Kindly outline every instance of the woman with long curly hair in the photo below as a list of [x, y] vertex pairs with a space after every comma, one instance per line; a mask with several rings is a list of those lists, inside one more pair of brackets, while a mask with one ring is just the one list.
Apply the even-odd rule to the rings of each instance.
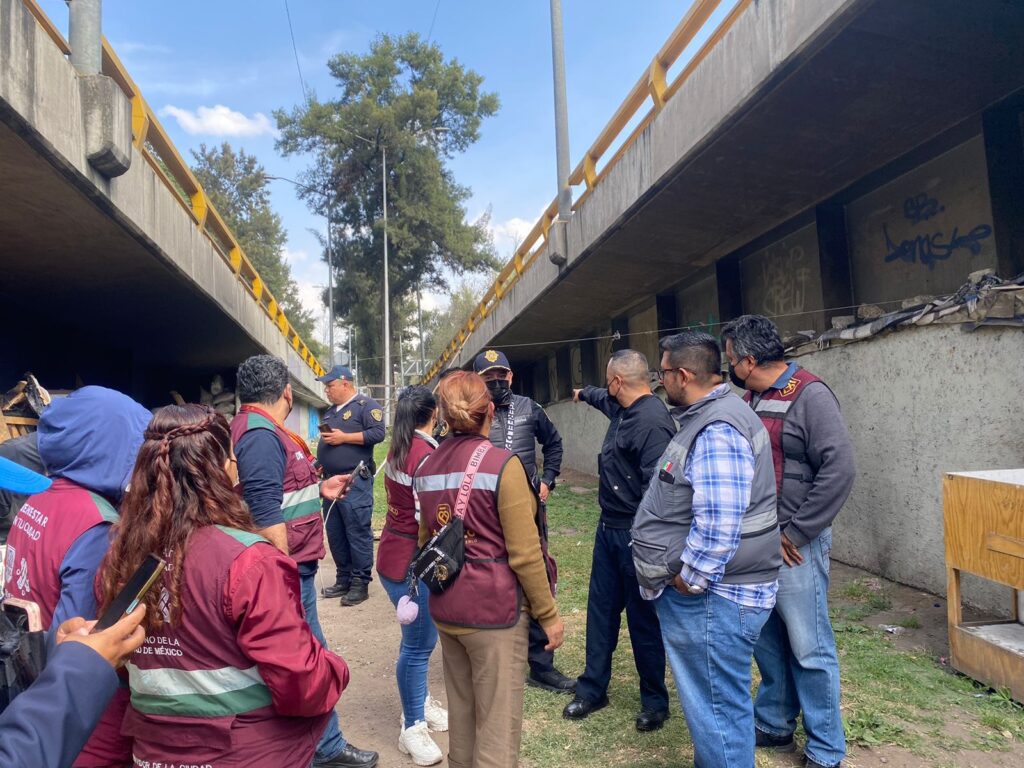
[[149, 553], [167, 561], [160, 585], [145, 596], [147, 640], [127, 665], [132, 695], [124, 730], [134, 738], [134, 757], [138, 764], [210, 764], [225, 768], [247, 766], [309, 766], [326, 721], [350, 678], [344, 660], [321, 647], [303, 618], [296, 563], [254, 532], [250, 514], [232, 488], [237, 479], [228, 424], [223, 416], [202, 405], [165, 406], [154, 415], [145, 437], [100, 578], [101, 604], [107, 606]]

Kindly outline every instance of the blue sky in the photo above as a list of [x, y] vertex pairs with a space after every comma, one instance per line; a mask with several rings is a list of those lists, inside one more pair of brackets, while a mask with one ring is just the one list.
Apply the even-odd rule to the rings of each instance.
[[[480, 142], [451, 164], [457, 179], [474, 192], [466, 213], [471, 220], [491, 206], [495, 245], [502, 259], [510, 257], [515, 241], [528, 231], [556, 192], [549, 3], [545, 0], [498, 2], [462, 0], [288, 0], [302, 77], [321, 99], [332, 98], [334, 86], [325, 63], [337, 52], [365, 52], [376, 34], [415, 31], [439, 44], [447, 57], [456, 59], [484, 76], [486, 89], [499, 93], [501, 112], [484, 123]], [[192, 147], [226, 141], [257, 156], [270, 174], [296, 178], [307, 164], [305, 158], [281, 158], [274, 148], [273, 109], [299, 104], [303, 98], [283, 0], [135, 0], [108, 0], [103, 5], [104, 31], [186, 160]], [[571, 163], [577, 163], [689, 7], [692, 0], [563, 0]], [[323, 230], [323, 220], [309, 212], [287, 183], [272, 182], [273, 203], [288, 231], [287, 259], [310, 305], [327, 276], [312, 229]], [[68, 13], [65, 0], [40, 0], [44, 9], [66, 34]]]

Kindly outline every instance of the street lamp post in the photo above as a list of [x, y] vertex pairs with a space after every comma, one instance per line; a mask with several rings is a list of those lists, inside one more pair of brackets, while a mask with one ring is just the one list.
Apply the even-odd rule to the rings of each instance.
[[328, 202], [326, 219], [327, 229], [327, 254], [328, 276], [328, 321], [329, 367], [334, 365], [335, 360], [334, 329], [335, 323], [335, 313], [333, 297], [333, 260], [332, 227], [334, 204], [333, 196], [326, 193], [285, 177], [266, 175], [267, 179], [287, 182], [300, 189], [324, 196]]

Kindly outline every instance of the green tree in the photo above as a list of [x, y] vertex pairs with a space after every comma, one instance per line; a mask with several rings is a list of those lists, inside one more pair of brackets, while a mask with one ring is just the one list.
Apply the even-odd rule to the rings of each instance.
[[264, 169], [254, 156], [223, 143], [220, 147], [211, 147], [201, 144], [198, 151], [193, 150], [193, 171], [227, 225], [234, 233], [241, 247], [285, 313], [289, 321], [317, 357], [326, 360], [326, 349], [316, 340], [315, 315], [303, 307], [296, 284], [282, 252], [287, 238], [280, 216], [270, 207], [267, 176]]
[[479, 278], [474, 280], [462, 280], [450, 291], [448, 305], [429, 312], [424, 312], [424, 335], [426, 355], [426, 362], [428, 367], [443, 354], [445, 349], [477, 306], [489, 282]]
[[336, 313], [341, 320], [358, 328], [358, 349], [364, 380], [382, 381], [383, 227], [382, 153], [387, 153], [388, 234], [393, 366], [397, 361], [397, 340], [406, 322], [409, 302], [404, 300], [413, 290], [445, 290], [451, 276], [494, 269], [497, 264], [485, 217], [468, 224], [464, 205], [471, 192], [455, 180], [446, 162], [478, 140], [482, 120], [498, 111], [498, 96], [482, 91], [482, 77], [454, 60], [446, 60], [439, 48], [413, 33], [399, 37], [379, 36], [365, 55], [338, 54], [327, 62], [341, 94], [334, 100], [320, 101], [313, 97], [290, 112], [275, 112], [281, 134], [277, 147], [284, 155], [311, 154], [315, 162], [304, 175], [303, 182], [320, 193], [304, 193], [309, 206], [324, 215], [332, 208]]

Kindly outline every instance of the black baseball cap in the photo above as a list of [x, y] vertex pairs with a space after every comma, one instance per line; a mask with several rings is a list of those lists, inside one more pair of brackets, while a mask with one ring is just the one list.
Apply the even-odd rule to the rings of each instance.
[[323, 376], [317, 377], [317, 380], [326, 384], [333, 380], [340, 379], [350, 381], [354, 381], [353, 373], [349, 367], [341, 365], [336, 365], [327, 372]]
[[496, 350], [490, 349], [481, 353], [475, 358], [474, 365], [474, 370], [478, 375], [492, 369], [499, 368], [511, 371], [511, 367], [507, 357], [503, 352]]

